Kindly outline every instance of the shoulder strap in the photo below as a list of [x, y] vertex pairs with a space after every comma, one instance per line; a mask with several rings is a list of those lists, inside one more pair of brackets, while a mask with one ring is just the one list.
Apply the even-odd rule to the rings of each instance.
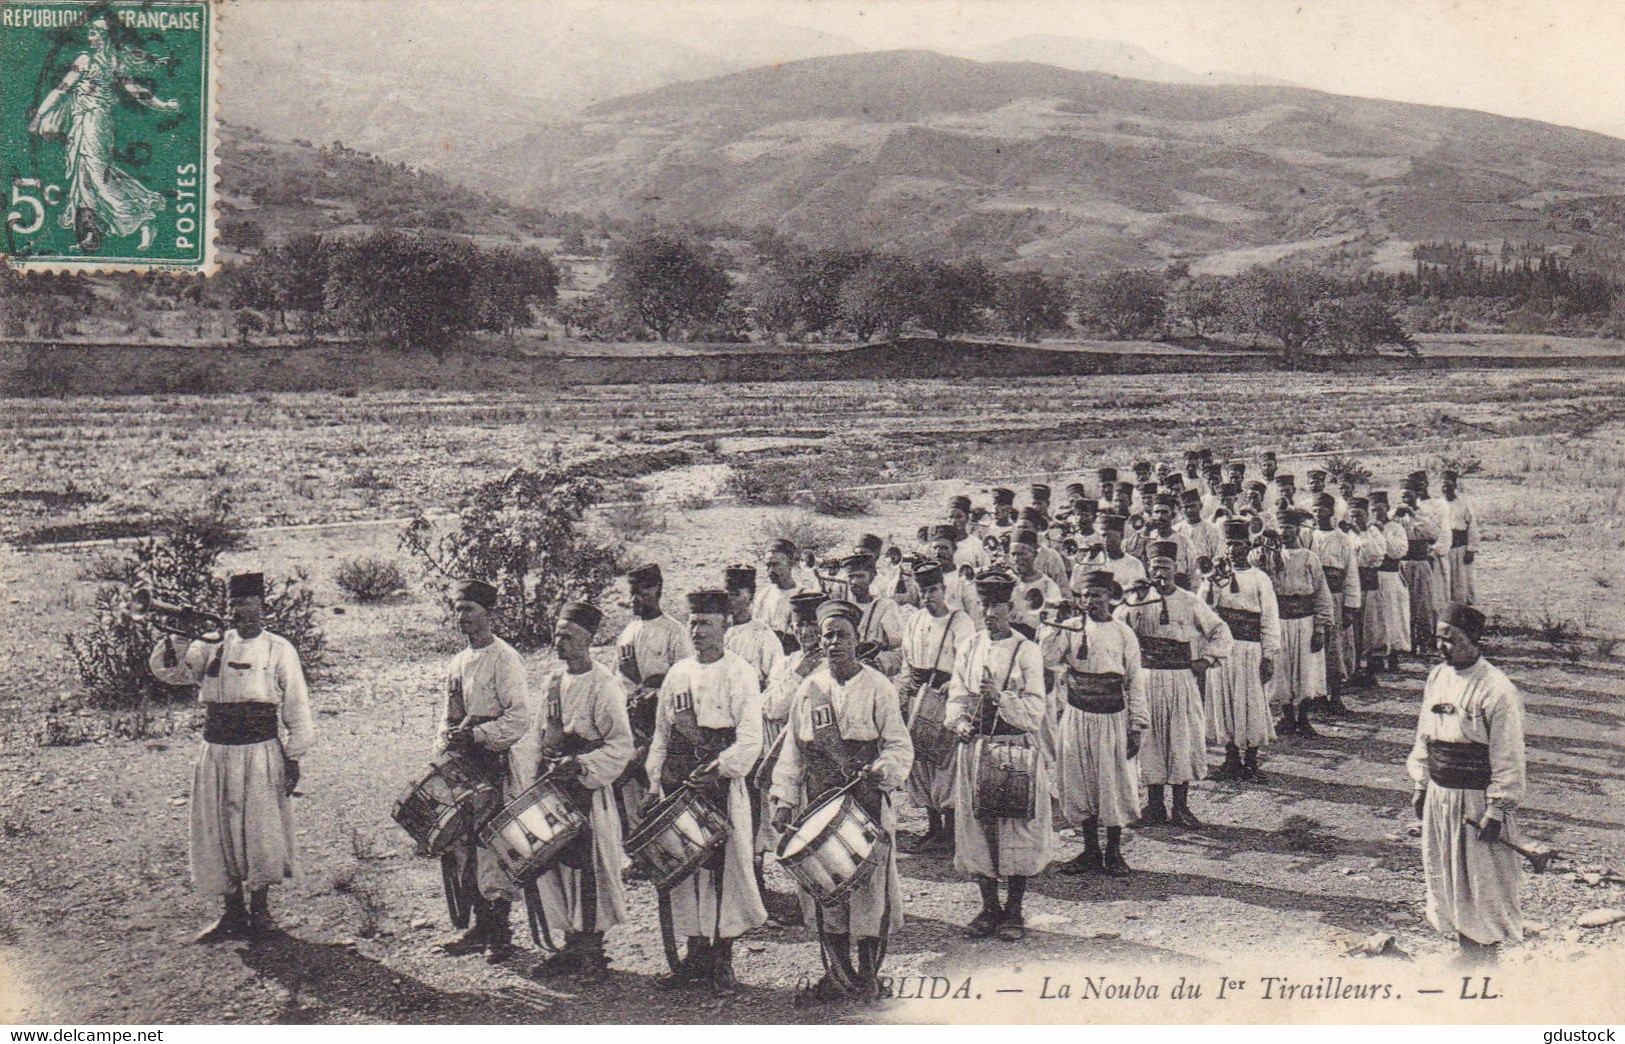
[[940, 655], [952, 630], [952, 626], [959, 612], [958, 610], [951, 610], [944, 624], [943, 634], [929, 667], [931, 671], [936, 671], [940, 662]]

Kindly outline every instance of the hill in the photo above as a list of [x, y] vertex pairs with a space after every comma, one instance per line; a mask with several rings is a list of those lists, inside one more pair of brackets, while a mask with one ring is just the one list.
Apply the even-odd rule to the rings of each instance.
[[1625, 192], [1625, 142], [1595, 133], [1469, 111], [1338, 96], [1296, 87], [1153, 83], [1026, 62], [979, 62], [920, 50], [823, 57], [666, 86], [591, 106], [576, 120], [554, 122], [510, 142], [494, 142], [472, 165], [525, 202], [551, 208], [709, 224], [763, 225], [819, 243], [981, 256], [1013, 266], [1076, 270], [1251, 256], [1286, 257], [1299, 253], [1355, 268], [1428, 240], [1533, 241], [1607, 253], [1625, 246], [1615, 224], [1573, 221], [1573, 200]]

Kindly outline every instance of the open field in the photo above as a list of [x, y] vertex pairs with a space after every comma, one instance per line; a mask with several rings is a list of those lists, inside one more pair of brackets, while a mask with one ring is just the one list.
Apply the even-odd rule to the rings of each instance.
[[[1527, 698], [1531, 792], [1526, 824], [1567, 855], [1556, 873], [1525, 880], [1525, 916], [1541, 930], [1508, 956], [1508, 973], [1575, 959], [1575, 976], [1608, 982], [1590, 962], [1621, 955], [1625, 928], [1578, 929], [1579, 913], [1625, 903], [1617, 878], [1584, 878], [1625, 862], [1625, 574], [1625, 372], [1545, 369], [1385, 376], [1154, 377], [591, 388], [544, 396], [409, 393], [92, 399], [7, 403], [0, 525], [9, 540], [57, 526], [56, 536], [96, 535], [96, 526], [147, 528], [172, 507], [229, 487], [252, 525], [361, 522], [450, 507], [473, 483], [559, 449], [566, 459], [615, 458], [653, 503], [656, 526], [636, 535], [635, 550], [667, 565], [669, 606], [681, 616], [681, 592], [716, 581], [724, 564], [753, 558], [778, 510], [713, 499], [730, 468], [769, 466], [830, 482], [889, 483], [865, 518], [816, 520], [844, 541], [870, 530], [903, 541], [953, 493], [1036, 472], [1061, 477], [1205, 442], [1224, 454], [1349, 451], [1386, 481], [1445, 457], [1478, 461], [1463, 485], [1484, 516], [1479, 595], [1501, 631], [1490, 647]], [[82, 624], [97, 587], [86, 573], [105, 548], [0, 547], [0, 684], [10, 696], [0, 707], [0, 980], [13, 973], [24, 1021], [776, 1021], [886, 1017], [861, 1007], [795, 1012], [790, 987], [818, 966], [809, 932], [760, 930], [740, 946], [741, 997], [722, 1008], [651, 988], [662, 963], [648, 885], [633, 886], [634, 923], [610, 936], [614, 972], [598, 986], [535, 984], [513, 966], [435, 956], [445, 918], [432, 863], [414, 860], [388, 806], [425, 758], [439, 697], [438, 668], [458, 645], [440, 610], [418, 589], [374, 607], [348, 604], [333, 579], [338, 562], [362, 553], [396, 556], [397, 524], [254, 533], [228, 564], [310, 570], [332, 656], [313, 688], [321, 743], [304, 764], [300, 879], [272, 896], [288, 937], [235, 951], [179, 945], [209, 914], [186, 882], [186, 823], [195, 712], [175, 707], [146, 740], [39, 747], [47, 715], [98, 731], [99, 716], [74, 717], [74, 685], [60, 635]], [[1198, 833], [1136, 832], [1126, 854], [1139, 873], [1126, 882], [1050, 877], [1033, 882], [1026, 943], [970, 945], [957, 932], [975, 908], [974, 890], [944, 860], [908, 856], [902, 864], [909, 919], [887, 962], [892, 974], [956, 974], [1069, 961], [1110, 973], [1131, 967], [1195, 968], [1240, 952], [1277, 955], [1290, 972], [1320, 961], [1339, 974], [1409, 978], [1401, 961], [1345, 957], [1350, 942], [1381, 931], [1422, 962], [1450, 949], [1419, 921], [1423, 893], [1404, 770], [1425, 663], [1413, 660], [1319, 739], [1283, 741], [1271, 751], [1263, 785], [1202, 784], [1193, 802], [1209, 827]], [[605, 638], [627, 619], [622, 590], [606, 597]], [[1069, 1010], [1062, 1018], [1110, 1020], [1122, 1010]], [[1303, 1010], [1298, 1018], [1347, 1020], [1345, 1009]], [[527, 657], [534, 683], [552, 659]]]

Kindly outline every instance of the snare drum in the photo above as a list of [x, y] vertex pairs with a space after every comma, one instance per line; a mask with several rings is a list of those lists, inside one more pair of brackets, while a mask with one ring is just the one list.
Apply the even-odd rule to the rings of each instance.
[[453, 755], [444, 755], [432, 762], [425, 774], [408, 788], [395, 803], [392, 816], [416, 841], [419, 854], [435, 857], [472, 834], [484, 824], [496, 806], [499, 796], [496, 784], [466, 759]]
[[957, 736], [945, 726], [947, 699], [944, 691], [936, 687], [922, 686], [919, 690], [916, 705], [908, 726], [917, 762], [926, 766], [944, 770], [951, 765], [959, 744]]
[[849, 790], [843, 789], [817, 803], [797, 819], [779, 843], [776, 856], [789, 874], [821, 905], [831, 905], [843, 901], [864, 884], [889, 855], [890, 841], [878, 822], [863, 808]]
[[1024, 735], [1010, 737], [998, 736], [982, 738], [976, 768], [976, 783], [973, 795], [973, 814], [977, 820], [1011, 819], [1025, 821], [1036, 816], [1036, 793], [1035, 784], [1038, 750]]
[[626, 852], [661, 891], [669, 890], [700, 869], [729, 838], [730, 826], [726, 817], [696, 788], [684, 787], [659, 802], [626, 840]]
[[563, 785], [545, 776], [534, 783], [498, 812], [479, 833], [480, 844], [491, 850], [504, 870], [520, 885], [528, 883], [555, 866], [568, 848], [588, 827], [587, 817], [576, 805]]

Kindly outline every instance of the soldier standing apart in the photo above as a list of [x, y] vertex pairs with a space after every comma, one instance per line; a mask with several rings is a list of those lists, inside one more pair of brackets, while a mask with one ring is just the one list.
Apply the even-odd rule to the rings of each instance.
[[1500, 943], [1521, 941], [1523, 929], [1519, 898], [1520, 855], [1504, 842], [1523, 843], [1515, 811], [1525, 796], [1526, 774], [1523, 702], [1517, 687], [1498, 669], [1484, 659], [1479, 642], [1485, 622], [1482, 612], [1458, 602], [1448, 603], [1437, 624], [1436, 639], [1443, 662], [1433, 668], [1427, 679], [1408, 771], [1416, 786], [1413, 805], [1422, 825], [1427, 920], [1437, 931], [1456, 936], [1465, 957], [1494, 960]]
[[[513, 757], [513, 748], [531, 726], [525, 668], [517, 650], [493, 633], [491, 614], [499, 600], [496, 588], [479, 580], [458, 582], [453, 592], [453, 607], [458, 628], [468, 638], [468, 646], [454, 657], [448, 669], [446, 699], [435, 746], [435, 756], [449, 752], [464, 758], [499, 786], [501, 803], [505, 804], [529, 783], [531, 766]], [[510, 907], [520, 891], [490, 849], [471, 837], [452, 848], [460, 879], [471, 900], [475, 922], [461, 937], [441, 947], [450, 956], [487, 952], [493, 963], [513, 953]]]
[[148, 661], [152, 675], [167, 686], [197, 685], [205, 713], [204, 736], [195, 766], [190, 806], [190, 859], [194, 888], [201, 893], [224, 897], [224, 916], [196, 937], [197, 942], [210, 943], [272, 932], [268, 902], [269, 887], [293, 876], [295, 836], [290, 799], [300, 777], [299, 759], [312, 747], [315, 736], [307, 688], [297, 651], [288, 640], [263, 629], [264, 575], [246, 572], [228, 580], [227, 613], [232, 627], [217, 639], [192, 641], [181, 656], [172, 635], [156, 644]]
[[745, 781], [761, 756], [762, 697], [756, 668], [723, 646], [730, 613], [729, 595], [721, 589], [689, 593], [689, 637], [696, 654], [673, 665], [662, 684], [646, 771], [655, 789], [644, 802], [646, 815], [661, 798], [692, 782], [713, 799], [729, 821], [730, 833], [716, 863], [698, 870], [669, 893], [669, 907], [662, 905], [663, 932], [687, 937], [686, 956], [679, 969], [660, 981], [664, 989], [709, 980], [716, 996], [731, 996], [738, 990], [732, 964], [732, 941], [768, 920], [753, 871], [752, 809]]

